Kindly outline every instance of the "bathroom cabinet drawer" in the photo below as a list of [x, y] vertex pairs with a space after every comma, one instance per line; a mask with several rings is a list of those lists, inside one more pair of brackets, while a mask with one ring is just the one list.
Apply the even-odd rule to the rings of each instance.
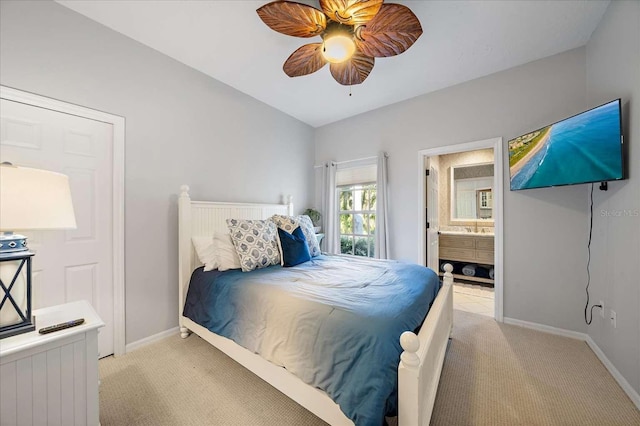
[[466, 261], [471, 262], [475, 262], [475, 249], [469, 249], [446, 247], [440, 247], [439, 253], [439, 257], [444, 259], [453, 260]]
[[493, 237], [477, 237], [475, 243], [475, 248], [479, 250], [489, 250], [493, 251], [494, 247], [494, 241]]
[[494, 255], [493, 251], [477, 250], [475, 251], [477, 263], [489, 264], [493, 264], [494, 260]]
[[475, 246], [475, 239], [471, 236], [468, 237], [466, 236], [442, 235], [441, 234], [439, 243], [441, 247], [445, 247], [468, 248], [473, 249]]

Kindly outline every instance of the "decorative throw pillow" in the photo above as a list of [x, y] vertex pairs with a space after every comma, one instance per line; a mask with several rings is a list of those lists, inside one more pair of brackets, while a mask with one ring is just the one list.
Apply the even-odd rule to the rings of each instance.
[[296, 227], [292, 234], [280, 228], [277, 229], [279, 241], [280, 253], [282, 260], [282, 265], [285, 267], [290, 267], [309, 261], [311, 257], [306, 239], [300, 227]]
[[313, 224], [309, 216], [305, 215], [294, 216], [274, 215], [270, 218], [278, 227], [290, 233], [292, 233], [295, 228], [300, 227], [306, 239], [309, 248], [310, 256], [315, 257], [321, 254], [320, 248], [316, 238]]
[[239, 258], [233, 243], [232, 244], [230, 233], [223, 233], [215, 232], [213, 239], [215, 252], [219, 271], [224, 271], [232, 269], [241, 269], [240, 259]]
[[227, 219], [227, 224], [230, 230], [231, 239], [234, 245], [239, 258], [242, 270], [246, 272], [280, 263], [280, 257], [277, 246], [277, 229], [274, 223], [269, 220], [249, 220]]
[[200, 261], [204, 266], [204, 271], [210, 271], [218, 268], [218, 262], [214, 245], [214, 241], [212, 237], [193, 236], [192, 240], [196, 253]]

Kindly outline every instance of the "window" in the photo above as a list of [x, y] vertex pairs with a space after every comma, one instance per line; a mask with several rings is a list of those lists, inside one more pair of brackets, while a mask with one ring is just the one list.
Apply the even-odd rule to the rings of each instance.
[[340, 237], [341, 253], [369, 257], [374, 257], [375, 251], [376, 209], [376, 183], [365, 183], [363, 184], [354, 184], [338, 186]]

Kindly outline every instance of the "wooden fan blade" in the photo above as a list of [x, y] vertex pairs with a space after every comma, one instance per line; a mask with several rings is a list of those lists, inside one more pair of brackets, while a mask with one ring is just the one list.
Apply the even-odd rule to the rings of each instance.
[[283, 65], [283, 69], [286, 74], [291, 77], [295, 77], [310, 74], [315, 72], [324, 66], [327, 62], [322, 53], [322, 43], [313, 43], [304, 45], [292, 53]]
[[378, 14], [369, 22], [365, 25], [360, 26], [355, 29], [355, 41], [356, 45], [361, 52], [367, 56], [380, 57], [387, 57], [397, 55], [405, 51], [412, 46], [422, 33], [422, 28], [418, 19], [408, 7], [398, 4], [383, 4]]
[[257, 13], [264, 23], [272, 29], [283, 34], [291, 36], [309, 38], [320, 34], [326, 29], [326, 17], [323, 12], [313, 7], [298, 3], [287, 1], [274, 1], [263, 6], [257, 9]]
[[360, 84], [367, 78], [373, 67], [375, 59], [372, 57], [367, 56], [356, 50], [353, 56], [347, 61], [340, 63], [331, 63], [330, 66], [331, 74], [337, 82], [343, 85], [353, 85]]
[[384, 0], [320, 0], [320, 5], [325, 14], [334, 21], [349, 25], [361, 25], [373, 19], [379, 11], [382, 5]]

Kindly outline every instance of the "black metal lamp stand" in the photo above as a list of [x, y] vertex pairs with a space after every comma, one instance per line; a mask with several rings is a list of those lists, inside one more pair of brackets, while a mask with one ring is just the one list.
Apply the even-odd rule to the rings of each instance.
[[[3, 282], [0, 277], [0, 310], [5, 309], [9, 309], [9, 304], [14, 309], [19, 318], [19, 322], [0, 326], [0, 339], [36, 330], [35, 329], [35, 320], [32, 316], [32, 295], [31, 286], [32, 258], [35, 254], [27, 250], [24, 250], [16, 252], [0, 254], [0, 263], [9, 262], [14, 262], [17, 267], [13, 276], [10, 282]], [[22, 308], [19, 302], [14, 299], [18, 296], [15, 291], [26, 291], [26, 307]], [[24, 268], [26, 268], [26, 280], [24, 288], [16, 285]]]

